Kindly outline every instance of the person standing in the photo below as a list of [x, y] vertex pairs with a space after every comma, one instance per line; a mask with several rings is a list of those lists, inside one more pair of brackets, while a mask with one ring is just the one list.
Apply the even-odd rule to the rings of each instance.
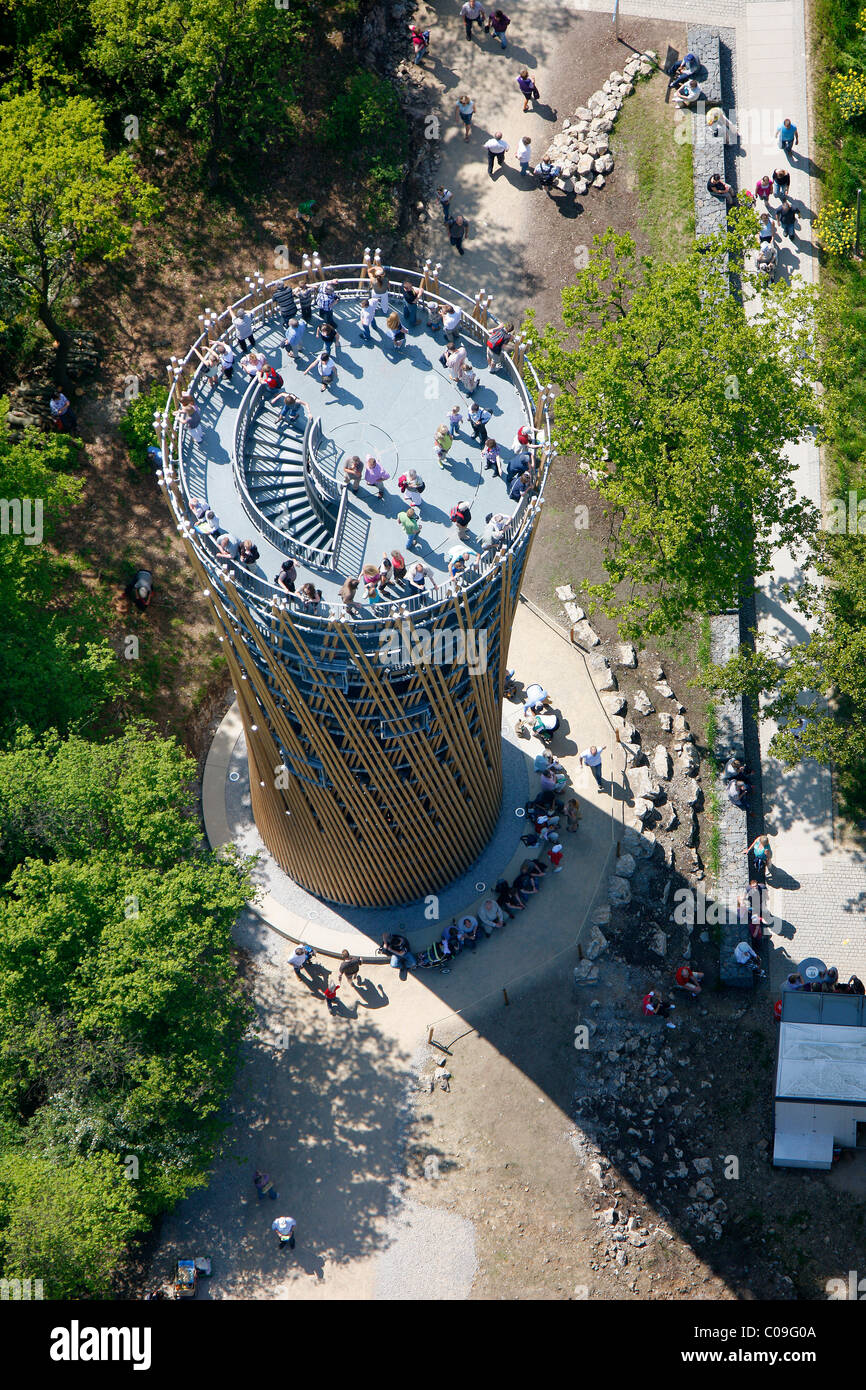
[[470, 138], [472, 129], [472, 120], [475, 110], [475, 103], [469, 95], [465, 94], [459, 98], [456, 107], [457, 114], [459, 119], [463, 125], [463, 135], [464, 141], [468, 142]]
[[409, 27], [410, 36], [414, 51], [413, 60], [413, 64], [419, 64], [426, 55], [429, 49], [430, 34], [429, 30], [421, 30], [419, 26], [412, 23]]
[[295, 1231], [298, 1223], [292, 1216], [283, 1216], [273, 1221], [271, 1229], [277, 1233], [280, 1248], [287, 1247], [291, 1249], [295, 1249]]
[[380, 461], [373, 455], [367, 455], [364, 473], [364, 479], [367, 484], [377, 490], [379, 498], [384, 499], [385, 495], [384, 482], [390, 478], [390, 473], [384, 469]]
[[460, 500], [450, 513], [450, 518], [461, 541], [469, 540], [469, 532], [468, 528], [471, 521], [471, 510], [468, 502]]
[[485, 19], [485, 13], [479, 0], [466, 0], [460, 10], [460, 14], [463, 19], [467, 40], [471, 41], [473, 36], [472, 31], [474, 23], [483, 26]]
[[257, 1194], [258, 1201], [263, 1200], [266, 1195], [271, 1199], [276, 1199], [278, 1194], [270, 1178], [269, 1174], [260, 1170], [256, 1170], [253, 1179]]
[[791, 161], [793, 148], [799, 143], [797, 127], [790, 118], [785, 118], [776, 131], [780, 147], [789, 161]]
[[300, 357], [303, 340], [306, 332], [306, 323], [293, 316], [289, 320], [283, 346], [289, 356], [294, 358], [296, 351]]
[[308, 285], [304, 285], [295, 289], [295, 295], [299, 312], [304, 322], [308, 324], [312, 322], [312, 315], [313, 297], [312, 288]]
[[395, 549], [391, 551], [391, 570], [394, 583], [401, 585], [405, 584], [407, 570], [406, 561], [401, 552]]
[[531, 149], [531, 136], [525, 135], [521, 137], [516, 153], [516, 156], [521, 177], [525, 177], [528, 173], [532, 154]]
[[580, 763], [589, 768], [597, 784], [597, 790], [600, 794], [603, 790], [602, 765], [602, 756], [605, 746], [600, 749], [592, 745], [580, 755]]
[[369, 298], [361, 298], [360, 304], [359, 323], [360, 336], [363, 341], [372, 341], [371, 327], [374, 317], [374, 312], [370, 304]]
[[450, 189], [443, 185], [437, 186], [436, 195], [443, 213], [443, 220], [447, 223], [449, 219], [449, 213], [450, 203], [453, 195]]
[[250, 315], [245, 309], [242, 313], [232, 315], [232, 325], [235, 331], [239, 347], [243, 351], [247, 351], [256, 345], [253, 333], [253, 323]]
[[448, 229], [450, 243], [462, 257], [465, 253], [463, 247], [463, 242], [468, 232], [469, 226], [468, 221], [461, 213], [455, 216], [446, 218], [446, 222]]
[[59, 432], [74, 432], [77, 425], [77, 418], [75, 413], [72, 409], [69, 401], [59, 386], [56, 386], [50, 398], [49, 407], [52, 418]]
[[532, 102], [540, 100], [540, 95], [534, 80], [530, 75], [527, 68], [523, 67], [515, 80], [524, 99], [523, 112], [529, 111]]
[[472, 401], [468, 413], [468, 419], [475, 441], [484, 447], [488, 438], [486, 426], [491, 418], [491, 413], [483, 408], [478, 402]]
[[447, 343], [454, 345], [458, 339], [460, 327], [462, 322], [462, 311], [450, 304], [445, 304], [442, 310], [442, 325]]
[[333, 314], [338, 298], [335, 287], [334, 282], [326, 282], [319, 290], [316, 301], [316, 305], [321, 321], [335, 327]]
[[302, 970], [306, 968], [312, 979], [312, 970], [310, 966], [310, 962], [314, 952], [312, 948], [302, 943], [298, 943], [289, 959], [289, 964], [294, 970], [296, 977], [300, 978]]
[[445, 462], [447, 455], [451, 448], [453, 443], [452, 437], [446, 425], [443, 424], [438, 427], [435, 433], [434, 440], [434, 452], [440, 468], [445, 468]]
[[406, 322], [413, 327], [417, 324], [417, 309], [419, 297], [419, 292], [408, 280], [403, 282], [403, 296]]
[[355, 455], [347, 458], [343, 468], [344, 477], [351, 491], [357, 494], [359, 491], [359, 487], [363, 472], [363, 466], [362, 461], [359, 456]]
[[361, 982], [360, 970], [362, 965], [360, 957], [351, 955], [349, 951], [344, 948], [341, 953], [341, 961], [338, 972], [341, 979], [344, 978], [352, 983], [356, 988]]
[[488, 173], [491, 178], [494, 173], [494, 161], [498, 161], [499, 166], [503, 167], [505, 154], [509, 148], [508, 142], [503, 139], [502, 131], [497, 131], [491, 138], [486, 141], [484, 147], [487, 153]]
[[197, 444], [201, 444], [203, 437], [203, 429], [201, 412], [190, 393], [183, 393], [181, 397], [181, 422], [193, 441]]

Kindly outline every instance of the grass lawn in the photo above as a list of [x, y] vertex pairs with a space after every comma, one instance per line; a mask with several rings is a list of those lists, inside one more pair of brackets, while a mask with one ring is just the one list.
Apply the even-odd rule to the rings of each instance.
[[692, 148], [690, 143], [677, 143], [674, 138], [674, 110], [663, 101], [664, 75], [657, 72], [651, 79], [638, 85], [633, 95], [624, 104], [611, 137], [611, 148], [617, 163], [618, 175], [637, 196], [641, 228], [647, 239], [651, 256], [669, 260], [681, 260], [693, 243], [695, 226], [693, 192]]

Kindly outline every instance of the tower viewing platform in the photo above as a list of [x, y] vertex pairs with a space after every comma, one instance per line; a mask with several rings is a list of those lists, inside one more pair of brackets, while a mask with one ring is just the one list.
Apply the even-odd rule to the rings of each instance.
[[[252, 276], [246, 296], [219, 314], [207, 311], [199, 339], [183, 358], [171, 359], [169, 404], [156, 420], [163, 460], [158, 479], [211, 605], [243, 717], [255, 821], [274, 858], [306, 890], [329, 901], [365, 906], [411, 902], [449, 882], [475, 859], [495, 825], [501, 801], [500, 714], [508, 636], [550, 462], [549, 391], [537, 382], [517, 334], [491, 371], [485, 342], [497, 326], [483, 291], [471, 298], [438, 280], [438, 267], [418, 272], [385, 267], [367, 252], [361, 264], [323, 268], [310, 257], [302, 270], [270, 284]], [[315, 361], [323, 346], [317, 297], [324, 284], [334, 284], [335, 378], [324, 391]], [[436, 310], [449, 307], [462, 313], [455, 335], [478, 382], [458, 384], [442, 360], [446, 342]], [[252, 320], [253, 349], [282, 377], [281, 388], [249, 375], [234, 323], [245, 312]], [[362, 571], [394, 553], [425, 569], [420, 590], [398, 576], [367, 586]], [[397, 480], [413, 468], [425, 483], [417, 502], [421, 531], [412, 549], [398, 518], [408, 507]], [[500, 472], [487, 470], [467, 418], [473, 399], [489, 414], [485, 431], [498, 445]], [[531, 484], [520, 498], [510, 497], [506, 470], [524, 452], [517, 430], [531, 433]], [[376, 458], [388, 478], [351, 490], [343, 466], [352, 456]], [[440, 467], [435, 435], [456, 406], [464, 418]], [[202, 360], [215, 343], [229, 344], [236, 356], [230, 379]], [[285, 347], [289, 321], [310, 319], [293, 358]], [[378, 308], [367, 340], [358, 317], [365, 298]], [[259, 557], [247, 563], [231, 555], [236, 540], [251, 541]], [[396, 311], [406, 332], [405, 347], [395, 345], [386, 321]], [[294, 594], [275, 582], [286, 560], [295, 562]], [[302, 399], [294, 419], [280, 413], [284, 391]], [[461, 503], [472, 517], [460, 536], [450, 514]], [[188, 419], [178, 407], [185, 392], [201, 414]], [[354, 601], [345, 602], [345, 582], [362, 577]], [[419, 295], [414, 306], [403, 297], [407, 281]], [[217, 526], [200, 518], [203, 507], [215, 513]]]

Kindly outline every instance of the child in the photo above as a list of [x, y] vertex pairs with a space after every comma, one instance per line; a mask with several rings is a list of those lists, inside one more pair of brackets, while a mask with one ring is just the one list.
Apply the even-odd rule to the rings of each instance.
[[324, 996], [329, 1012], [333, 1013], [337, 1007], [337, 994], [340, 982], [338, 977], [330, 975], [324, 991]]
[[549, 852], [549, 861], [554, 873], [560, 872], [562, 868], [563, 852], [562, 847], [558, 839], [552, 846]]
[[406, 578], [406, 561], [402, 554], [397, 550], [392, 550], [391, 555], [391, 568], [394, 582], [402, 584]]
[[459, 437], [460, 428], [463, 418], [459, 404], [452, 407], [449, 413], [448, 420], [448, 428], [453, 440]]
[[523, 136], [519, 143], [516, 154], [521, 176], [525, 176], [528, 172], [531, 158], [531, 138], [528, 136]]
[[443, 424], [437, 428], [434, 438], [434, 453], [440, 468], [444, 469], [446, 457], [452, 446], [453, 442], [452, 437], [447, 426]]
[[372, 337], [370, 329], [373, 321], [374, 315], [371, 307], [369, 298], [363, 298], [360, 302], [360, 314], [359, 318], [360, 332], [361, 339], [365, 341], [372, 341]]
[[496, 441], [490, 437], [485, 443], [482, 453], [483, 469], [494, 472], [497, 476], [501, 476], [500, 463], [500, 458]]
[[442, 328], [442, 306], [436, 302], [428, 301], [424, 304], [427, 314], [428, 326], [434, 335]]
[[443, 218], [446, 223], [449, 217], [449, 212], [450, 202], [452, 198], [452, 192], [445, 187], [440, 185], [436, 191], [437, 198], [443, 211]]
[[581, 815], [579, 804], [576, 798], [572, 798], [566, 805], [566, 825], [569, 833], [576, 833], [579, 827]]

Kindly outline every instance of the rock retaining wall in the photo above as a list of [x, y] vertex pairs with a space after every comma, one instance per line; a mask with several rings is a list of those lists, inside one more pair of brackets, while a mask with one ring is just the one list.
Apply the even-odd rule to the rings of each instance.
[[707, 106], [722, 105], [720, 43], [718, 31], [704, 26], [693, 26], [687, 30], [687, 50], [694, 53], [702, 63], [701, 85], [707, 97], [707, 102], [701, 102], [692, 114], [693, 172], [695, 208], [695, 232], [698, 237], [710, 235], [726, 227], [727, 218], [725, 201], [707, 191], [707, 182], [713, 173], [725, 177], [725, 143], [722, 122], [710, 127], [706, 122]]

